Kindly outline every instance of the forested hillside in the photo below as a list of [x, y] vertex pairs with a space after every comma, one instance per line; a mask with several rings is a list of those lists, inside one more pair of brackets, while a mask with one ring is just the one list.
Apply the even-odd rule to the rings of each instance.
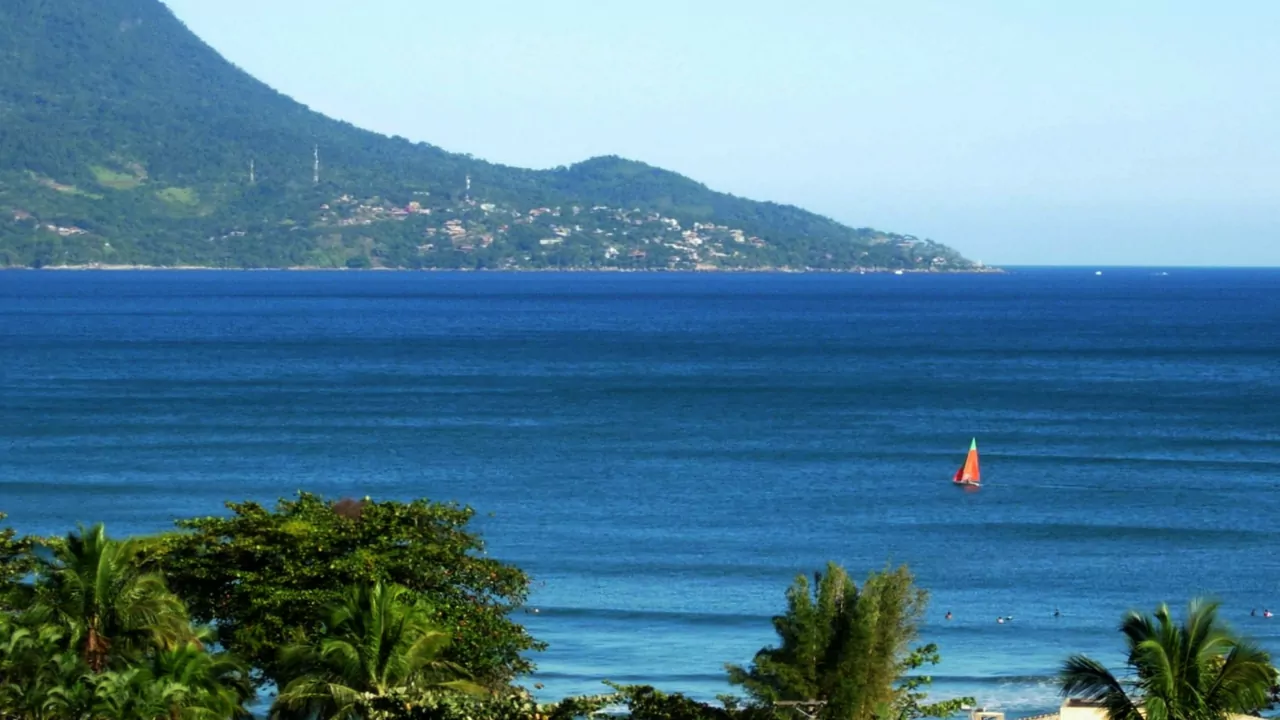
[[493, 164], [424, 144], [379, 135], [315, 113], [237, 69], [185, 28], [159, 0], [3, 0], [0, 11], [0, 266], [123, 265], [270, 267], [542, 268], [547, 267], [677, 268], [972, 269], [973, 265], [948, 247], [909, 236], [852, 228], [794, 207], [752, 201], [720, 193], [675, 173], [615, 157], [592, 159], [567, 168], [537, 171]]

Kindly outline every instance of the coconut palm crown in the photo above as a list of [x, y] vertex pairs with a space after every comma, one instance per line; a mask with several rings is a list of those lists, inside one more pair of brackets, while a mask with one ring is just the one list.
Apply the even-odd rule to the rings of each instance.
[[1100, 663], [1084, 655], [1074, 655], [1066, 660], [1059, 676], [1062, 696], [1100, 704], [1110, 720], [1225, 720], [1234, 714], [1253, 714], [1267, 706], [1277, 676], [1269, 655], [1249, 640], [1232, 633], [1218, 616], [1219, 602], [1195, 600], [1190, 603], [1184, 622], [1177, 624], [1166, 605], [1161, 604], [1151, 616], [1134, 611], [1125, 616], [1119, 628], [1127, 643], [1126, 675], [1118, 677]]
[[179, 599], [169, 592], [161, 575], [144, 571], [138, 557], [140, 545], [137, 540], [114, 540], [109, 538], [102, 523], [69, 534], [65, 541], [52, 546], [52, 557], [43, 560], [38, 568], [37, 603], [46, 618], [68, 629], [70, 643], [94, 673], [105, 671], [114, 662], [149, 648], [171, 649], [191, 639], [193, 635], [185, 608]]
[[349, 588], [345, 596], [328, 608], [326, 621], [314, 642], [300, 643], [284, 650], [282, 664], [293, 678], [279, 694], [270, 713], [273, 719], [320, 718], [351, 720], [363, 717], [366, 704], [381, 698], [454, 690], [471, 694], [482, 692], [471, 680], [466, 670], [441, 658], [451, 636], [433, 626], [430, 613], [403, 585], [377, 583]]

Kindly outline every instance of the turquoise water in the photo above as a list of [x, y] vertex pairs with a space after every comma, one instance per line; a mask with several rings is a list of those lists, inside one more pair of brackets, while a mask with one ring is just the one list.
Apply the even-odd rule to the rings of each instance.
[[[1050, 676], [1068, 652], [1083, 651], [1116, 661], [1120, 613], [1209, 592], [1225, 600], [1228, 619], [1280, 651], [1280, 624], [1248, 616], [1251, 607], [1279, 609], [1280, 271], [1110, 270], [1098, 277], [1090, 270], [1032, 270], [989, 276], [292, 273], [0, 273], [0, 507], [23, 532], [62, 532], [77, 521], [105, 520], [116, 533], [164, 528], [174, 517], [217, 512], [225, 499], [273, 499], [303, 488], [329, 494], [455, 499], [478, 507], [491, 553], [531, 570], [537, 582], [526, 624], [552, 647], [538, 659], [545, 697], [600, 690], [599, 679], [646, 682], [707, 697], [724, 690], [722, 663], [745, 661], [772, 638], [769, 621], [791, 579], [834, 558], [861, 574], [891, 561], [909, 563], [933, 596], [924, 636], [942, 646], [936, 695], [971, 694], [987, 705], [1025, 713], [1057, 706]], [[966, 494], [948, 483], [975, 435], [983, 452], [983, 490]]]

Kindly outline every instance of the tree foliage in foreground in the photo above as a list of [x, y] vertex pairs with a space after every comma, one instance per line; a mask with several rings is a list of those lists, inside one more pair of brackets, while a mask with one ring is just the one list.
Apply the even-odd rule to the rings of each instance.
[[162, 579], [140, 567], [137, 541], [110, 539], [100, 524], [48, 542], [46, 552], [28, 557], [35, 565], [34, 586], [29, 588], [30, 606], [0, 612], [0, 719], [44, 720], [239, 720], [248, 716], [244, 706], [253, 693], [246, 668], [227, 654], [209, 650], [216, 638], [208, 630], [191, 627], [185, 608], [165, 587]]
[[186, 611], [179, 599], [169, 591], [162, 576], [142, 569], [139, 555], [140, 543], [136, 539], [116, 540], [108, 538], [104, 526], [99, 524], [69, 535], [63, 540], [52, 545], [50, 556], [41, 560], [37, 569], [36, 601], [42, 618], [66, 630], [69, 650], [79, 653], [86, 665], [95, 673], [117, 668], [122, 661], [139, 656], [148, 648], [171, 650], [195, 638]]
[[787, 611], [773, 620], [780, 644], [758, 651], [750, 668], [728, 665], [730, 682], [743, 687], [755, 702], [768, 705], [781, 701], [824, 701], [823, 715], [834, 720], [863, 720], [950, 715], [972, 699], [962, 698], [935, 705], [922, 705], [927, 677], [904, 678], [908, 672], [938, 661], [937, 647], [930, 645], [912, 649], [927, 601], [927, 593], [915, 586], [913, 577], [905, 566], [870, 574], [861, 590], [841, 566], [830, 562], [825, 573], [815, 573], [814, 583], [799, 575], [787, 593]]
[[509, 616], [527, 597], [530, 581], [524, 571], [485, 556], [481, 538], [466, 527], [475, 513], [469, 508], [418, 500], [412, 502], [330, 501], [309, 493], [300, 493], [296, 500], [281, 500], [273, 511], [255, 503], [230, 503], [231, 516], [178, 521], [181, 532], [155, 538], [151, 551], [169, 583], [201, 622], [217, 622], [226, 647], [258, 668], [266, 678], [284, 686], [279, 654], [299, 636], [313, 636], [322, 629], [325, 609], [340, 599], [345, 588], [385, 583], [402, 586], [431, 610], [433, 624], [452, 633], [444, 658], [468, 669], [479, 682], [497, 687], [532, 669], [532, 663], [520, 653], [543, 647]]
[[1126, 674], [1118, 677], [1099, 662], [1084, 655], [1072, 655], [1064, 664], [1059, 678], [1063, 697], [1072, 697], [1102, 704], [1110, 720], [1226, 720], [1233, 714], [1256, 714], [1271, 703], [1271, 693], [1277, 679], [1270, 656], [1251, 641], [1234, 634], [1218, 616], [1219, 603], [1197, 599], [1189, 604], [1184, 622], [1177, 624], [1167, 605], [1161, 604], [1151, 616], [1134, 611], [1126, 614], [1120, 626], [1127, 646]]
[[404, 586], [377, 584], [348, 588], [343, 598], [327, 609], [325, 622], [316, 636], [285, 649], [281, 657], [282, 675], [288, 682], [276, 699], [271, 715], [280, 720], [308, 720], [315, 717], [349, 719], [362, 717], [360, 706], [389, 698], [436, 692], [443, 690], [475, 695], [483, 694], [483, 689], [469, 681], [469, 674], [462, 667], [442, 659], [442, 653], [449, 643], [449, 635], [433, 626], [429, 609]]
[[[402, 694], [363, 701], [360, 706], [361, 717], [370, 720], [580, 720], [606, 713], [611, 717], [625, 717], [631, 720], [777, 720], [773, 708], [757, 705], [741, 705], [729, 699], [720, 705], [698, 701], [679, 693], [666, 693], [647, 685], [621, 685], [605, 681], [611, 692], [595, 695], [569, 697], [555, 703], [539, 703], [523, 688], [511, 688], [485, 696], [463, 695], [455, 693], [432, 693], [410, 697]], [[625, 707], [624, 713], [611, 712]]]
[[[10, 607], [8, 599], [12, 592], [17, 589], [15, 584], [34, 568], [34, 560], [30, 553], [31, 544], [29, 539], [19, 537], [13, 529], [7, 527], [0, 530], [0, 612]], [[7, 516], [0, 511], [0, 522], [4, 522]]]
[[[760, 650], [749, 668], [729, 666], [730, 680], [746, 688], [750, 701], [724, 696], [718, 705], [645, 686], [608, 685], [613, 692], [541, 704], [510, 682], [528, 666], [518, 652], [538, 645], [507, 616], [526, 594], [529, 580], [522, 572], [485, 557], [478, 537], [466, 530], [472, 510], [425, 502], [330, 501], [306, 493], [271, 510], [252, 503], [232, 504], [233, 516], [180, 521], [181, 533], [116, 541], [99, 525], [32, 545], [10, 533], [0, 536], [21, 579], [28, 605], [0, 610], [0, 720], [245, 720], [254, 689], [251, 666], [281, 689], [272, 711], [273, 720], [572, 720], [622, 706], [632, 720], [794, 720], [794, 714], [774, 703], [785, 700], [823, 700], [831, 720], [903, 720], [952, 714], [969, 698], [924, 705], [927, 680], [914, 672], [939, 660], [936, 646], [912, 647], [927, 598], [904, 566], [871, 574], [860, 588], [834, 563], [811, 583], [802, 575], [787, 592], [788, 610], [773, 620], [781, 646]], [[191, 624], [187, 602], [226, 633]], [[1217, 716], [1181, 714], [1158, 720], [1223, 720]], [[1235, 667], [1228, 654], [1218, 669]], [[246, 653], [247, 663], [223, 647]]]

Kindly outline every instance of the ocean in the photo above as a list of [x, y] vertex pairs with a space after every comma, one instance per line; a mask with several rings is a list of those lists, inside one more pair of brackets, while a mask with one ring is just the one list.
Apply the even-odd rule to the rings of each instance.
[[[0, 272], [0, 510], [23, 532], [62, 533], [79, 521], [104, 520], [114, 534], [164, 529], [177, 517], [218, 513], [227, 499], [271, 501], [303, 489], [331, 495], [454, 500], [477, 507], [490, 554], [530, 570], [537, 584], [523, 622], [551, 647], [537, 658], [541, 698], [603, 691], [601, 680], [648, 683], [705, 698], [727, 691], [723, 663], [744, 663], [774, 639], [770, 622], [793, 578], [838, 560], [856, 575], [906, 562], [932, 595], [922, 637], [941, 646], [933, 696], [969, 695], [1014, 715], [1056, 709], [1055, 671], [1071, 652], [1119, 662], [1121, 613], [1212, 594], [1234, 626], [1280, 653], [1280, 622], [1249, 615], [1280, 602], [1280, 270], [1020, 269], [1001, 275], [167, 272]], [[963, 492], [949, 482], [975, 436], [982, 452], [984, 487]]]

